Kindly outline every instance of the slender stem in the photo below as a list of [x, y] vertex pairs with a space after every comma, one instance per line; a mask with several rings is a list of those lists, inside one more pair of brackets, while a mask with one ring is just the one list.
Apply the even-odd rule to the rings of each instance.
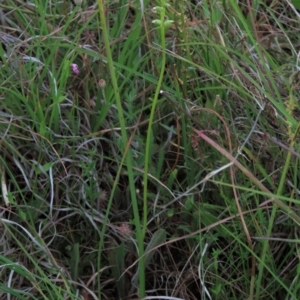
[[142, 233], [144, 238], [146, 233], [147, 221], [147, 210], [148, 180], [148, 175], [150, 155], [150, 151], [152, 148], [150, 144], [151, 140], [152, 132], [152, 126], [155, 112], [162, 83], [165, 70], [166, 58], [165, 47], [166, 49], [165, 38], [165, 28], [164, 24], [165, 12], [165, 5], [163, 0], [162, 6], [160, 12], [160, 35], [161, 41], [162, 57], [161, 62], [162, 62], [158, 81], [154, 97], [151, 109], [147, 133], [146, 146], [145, 156], [144, 177], [143, 200], [143, 231]]
[[[132, 162], [132, 156], [129, 150], [129, 140], [127, 134], [120, 94], [116, 76], [110, 46], [108, 30], [106, 24], [106, 15], [105, 17], [103, 2], [98, 0], [100, 19], [103, 35], [104, 42], [112, 84], [120, 123], [123, 146], [123, 157], [115, 179], [107, 208], [106, 213], [101, 232], [99, 244], [98, 263], [97, 267], [99, 272], [101, 267], [101, 254], [104, 240], [104, 236], [109, 213], [113, 198], [114, 192], [116, 188], [124, 161], [126, 161], [132, 205], [133, 206], [134, 220], [136, 231], [136, 236], [138, 247], [139, 257], [142, 257], [144, 253], [144, 247], [143, 238], [140, 221], [136, 194], [135, 189]], [[140, 259], [138, 268], [139, 272], [139, 297], [142, 298], [145, 296], [145, 267], [144, 258]], [[100, 275], [98, 275], [98, 296], [101, 300]]]
[[[283, 170], [280, 180], [276, 195], [282, 195], [286, 181], [286, 179], [290, 164], [291, 160], [292, 152], [288, 150], [287, 155], [287, 156]], [[275, 202], [272, 209], [271, 216], [268, 223], [269, 223], [267, 230], [266, 236], [270, 238], [272, 231], [274, 225], [276, 214], [278, 207], [278, 203]], [[257, 280], [257, 285], [258, 287], [256, 293], [256, 300], [259, 296], [261, 283], [265, 267], [265, 264], [260, 264], [259, 266], [259, 270]], [[261, 256], [261, 261], [265, 262], [266, 260], [267, 251], [269, 248], [269, 239], [264, 239], [263, 244]], [[290, 145], [290, 149], [294, 149], [295, 140], [295, 136], [296, 136], [298, 131], [299, 131], [300, 126], [299, 124], [297, 128], [295, 131], [294, 137], [291, 141]]]

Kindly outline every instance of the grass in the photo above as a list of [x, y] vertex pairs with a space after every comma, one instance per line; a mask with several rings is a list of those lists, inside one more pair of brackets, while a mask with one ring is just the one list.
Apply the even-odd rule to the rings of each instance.
[[238, 1], [233, 0], [136, 2], [120, 1], [33, 1], [5, 0], [1, 2], [0, 93], [1, 101], [0, 124], [1, 138], [0, 159], [1, 186], [0, 299], [294, 299], [298, 299], [300, 291], [299, 236], [299, 181], [299, 14], [288, 1]]

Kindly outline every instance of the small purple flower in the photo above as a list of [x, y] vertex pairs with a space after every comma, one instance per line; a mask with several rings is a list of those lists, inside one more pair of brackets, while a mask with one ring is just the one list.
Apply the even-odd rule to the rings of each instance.
[[78, 65], [77, 64], [71, 63], [70, 66], [71, 67], [73, 72], [75, 75], [79, 75], [80, 71], [79, 72]]

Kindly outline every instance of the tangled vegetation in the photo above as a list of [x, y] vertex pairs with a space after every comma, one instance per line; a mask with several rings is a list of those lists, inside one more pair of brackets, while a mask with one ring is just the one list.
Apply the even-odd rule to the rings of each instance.
[[246, 0], [162, 1], [18, 0], [3, 0], [0, 4], [0, 130], [1, 134], [0, 163], [1, 183], [0, 228], [0, 299], [196, 299], [300, 299], [300, 259], [299, 238], [300, 210], [299, 133], [300, 123], [299, 86], [300, 16], [289, 0], [252, 1]]

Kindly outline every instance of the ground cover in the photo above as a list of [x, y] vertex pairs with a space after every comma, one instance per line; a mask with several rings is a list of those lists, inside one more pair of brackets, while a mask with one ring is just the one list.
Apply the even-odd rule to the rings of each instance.
[[299, 226], [300, 221], [299, 206], [300, 185], [299, 162], [299, 84], [300, 16], [290, 1], [207, 0], [203, 1], [91, 1], [3, 0], [0, 4], [0, 129], [1, 135], [0, 162], [1, 184], [0, 227], [0, 299], [296, 299], [300, 299]]

